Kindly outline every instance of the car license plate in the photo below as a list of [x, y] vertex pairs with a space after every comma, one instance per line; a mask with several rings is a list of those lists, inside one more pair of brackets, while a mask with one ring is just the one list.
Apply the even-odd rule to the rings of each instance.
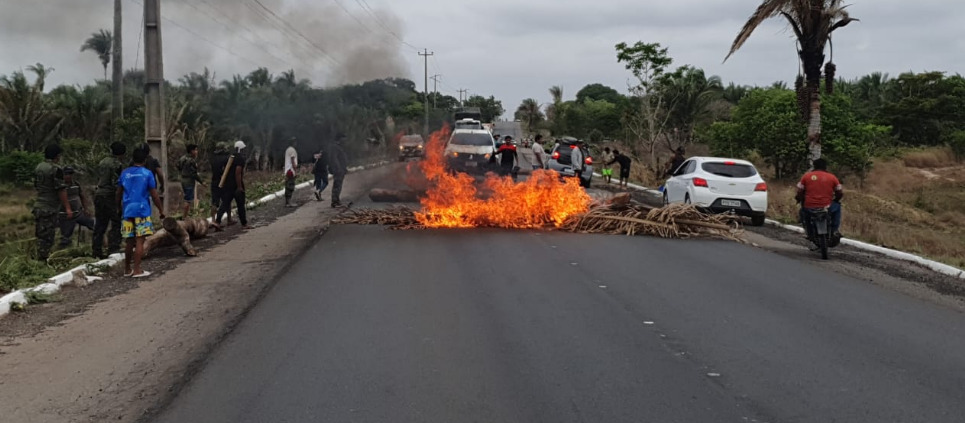
[[467, 167], [476, 167], [477, 165], [478, 164], [474, 161], [467, 161], [466, 164]]
[[735, 200], [721, 200], [721, 204], [724, 206], [731, 207], [741, 207], [741, 201]]

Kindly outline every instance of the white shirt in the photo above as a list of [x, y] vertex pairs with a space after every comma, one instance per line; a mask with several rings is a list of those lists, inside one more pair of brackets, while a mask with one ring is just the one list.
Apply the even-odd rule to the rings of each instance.
[[545, 151], [541, 144], [535, 141], [534, 141], [532, 145], [532, 150], [534, 153], [534, 155], [538, 157], [536, 164], [545, 164]]
[[297, 152], [294, 147], [289, 147], [285, 153], [285, 165], [284, 172], [287, 176], [287, 174], [290, 169], [293, 173], [296, 173], [293, 166], [293, 162], [297, 163]]
[[571, 164], [572, 168], [576, 171], [582, 171], [584, 164], [584, 159], [582, 151], [578, 148], [574, 148], [571, 153]]

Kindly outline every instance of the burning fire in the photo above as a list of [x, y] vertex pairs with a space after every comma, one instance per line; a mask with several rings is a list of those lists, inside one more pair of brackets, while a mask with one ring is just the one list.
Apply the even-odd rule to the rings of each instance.
[[[477, 189], [473, 176], [461, 173], [449, 173], [445, 167], [444, 147], [450, 135], [448, 127], [431, 134], [426, 146], [426, 157], [419, 165], [428, 183], [427, 196], [421, 200], [422, 210], [415, 213], [416, 219], [425, 227], [448, 228], [487, 227], [522, 228], [539, 228], [551, 225], [558, 227], [570, 216], [584, 213], [588, 210], [591, 200], [576, 178], [566, 178], [562, 183], [555, 171], [535, 170], [526, 181], [516, 183], [509, 177], [499, 177], [489, 173], [482, 186], [482, 190]], [[488, 199], [479, 195], [492, 192]]]

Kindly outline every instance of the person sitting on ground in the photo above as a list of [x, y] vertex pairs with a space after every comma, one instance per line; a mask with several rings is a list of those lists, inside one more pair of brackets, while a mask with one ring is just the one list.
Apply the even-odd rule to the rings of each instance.
[[154, 233], [151, 217], [152, 212], [150, 202], [153, 198], [155, 206], [160, 210], [159, 217], [163, 220], [165, 216], [162, 203], [157, 191], [157, 184], [153, 173], [144, 167], [147, 160], [147, 152], [143, 149], [134, 150], [133, 157], [134, 166], [127, 168], [121, 173], [118, 183], [116, 198], [119, 210], [122, 210], [122, 237], [126, 239], [125, 256], [125, 276], [138, 278], [149, 276], [150, 272], [144, 271], [141, 266], [145, 238]]
[[[61, 247], [65, 248], [69, 247], [71, 243], [71, 239], [75, 229], [78, 225], [83, 226], [91, 230], [95, 230], [95, 220], [89, 216], [90, 204], [79, 183], [74, 180], [75, 170], [70, 166], [63, 168], [64, 180], [66, 187], [67, 197], [72, 210], [74, 211], [72, 219], [61, 218]], [[60, 215], [65, 216], [63, 208]]]
[[831, 246], [836, 246], [840, 241], [841, 235], [839, 231], [841, 223], [841, 217], [842, 213], [840, 201], [844, 195], [842, 185], [836, 176], [827, 171], [827, 161], [820, 158], [813, 161], [813, 170], [805, 174], [797, 185], [797, 192], [796, 199], [801, 205], [799, 216], [800, 221], [805, 230], [807, 230], [807, 219], [809, 211], [828, 208], [829, 217], [829, 230], [832, 235]]

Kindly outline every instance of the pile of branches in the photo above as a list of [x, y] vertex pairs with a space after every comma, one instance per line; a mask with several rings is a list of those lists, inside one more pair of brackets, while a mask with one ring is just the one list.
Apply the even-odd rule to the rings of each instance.
[[[595, 204], [587, 213], [570, 217], [559, 229], [577, 233], [595, 233], [656, 236], [666, 238], [682, 238], [705, 237], [735, 240], [739, 241], [742, 231], [736, 216], [707, 214], [690, 205], [673, 205], [657, 208], [630, 201], [611, 201]], [[401, 230], [426, 228], [415, 219], [414, 210], [401, 206], [384, 209], [352, 209], [333, 219], [334, 224], [349, 224], [384, 225]]]

